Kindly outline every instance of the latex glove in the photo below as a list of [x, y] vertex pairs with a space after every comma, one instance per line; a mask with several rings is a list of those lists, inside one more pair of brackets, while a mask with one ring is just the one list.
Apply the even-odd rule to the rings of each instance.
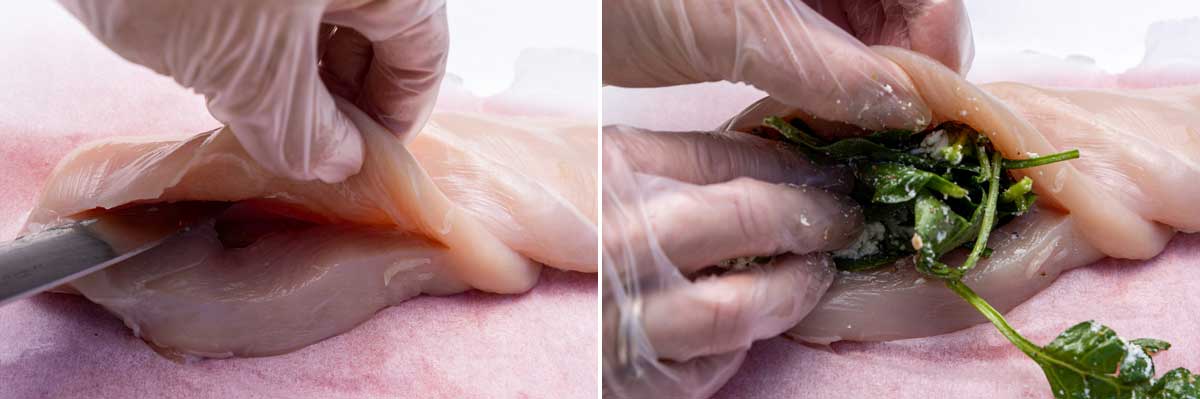
[[909, 78], [895, 64], [868, 50], [867, 45], [895, 45], [925, 53], [964, 74], [974, 56], [970, 25], [960, 0], [811, 0], [806, 2], [783, 0], [608, 0], [603, 3], [603, 71], [606, 84], [636, 87], [653, 87], [722, 80], [752, 84], [781, 102], [804, 111], [820, 119], [847, 123], [870, 130], [889, 128], [919, 130], [931, 122], [930, 111], [913, 89]]
[[[861, 232], [862, 211], [842, 194], [850, 188], [845, 170], [818, 169], [792, 151], [767, 140], [741, 133], [659, 133], [618, 126], [603, 130], [603, 203], [604, 283], [603, 309], [604, 387], [606, 395], [625, 397], [707, 397], [734, 375], [752, 341], [773, 337], [798, 323], [815, 305], [833, 279], [832, 261], [825, 252], [843, 247]], [[771, 264], [713, 275], [710, 267], [730, 258], [777, 255]]]
[[124, 58], [150, 68], [205, 96], [212, 116], [231, 126], [239, 141], [256, 161], [275, 174], [299, 180], [341, 181], [360, 170], [363, 156], [362, 139], [353, 124], [336, 108], [331, 93], [349, 99], [405, 141], [421, 127], [431, 112], [445, 67], [449, 39], [443, 0], [211, 0], [60, 0], [61, 4], [79, 19], [98, 39]]

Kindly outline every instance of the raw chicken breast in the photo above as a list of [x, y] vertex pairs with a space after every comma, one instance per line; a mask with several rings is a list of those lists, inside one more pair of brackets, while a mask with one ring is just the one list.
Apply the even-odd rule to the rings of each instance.
[[559, 269], [594, 273], [597, 269], [597, 150], [598, 146], [595, 125], [568, 119], [535, 118], [515, 116], [483, 116], [477, 113], [435, 113], [431, 122], [408, 147], [420, 165], [427, 170], [436, 185], [456, 204], [509, 247], [534, 260]]
[[[1183, 211], [1200, 198], [1200, 186], [1191, 183], [1200, 180], [1200, 92], [1194, 87], [1133, 90], [1049, 89], [1014, 83], [995, 83], [977, 87], [935, 61], [913, 52], [894, 48], [876, 48], [906, 71], [916, 89], [932, 110], [935, 122], [951, 120], [965, 122], [986, 135], [1007, 158], [1021, 159], [1073, 149], [1081, 150], [1081, 159], [1013, 171], [1016, 178], [1027, 175], [1034, 179], [1040, 206], [994, 233], [988, 245], [999, 255], [984, 260], [963, 279], [1000, 311], [1011, 309], [1050, 284], [1063, 271], [1094, 262], [1105, 256], [1129, 259], [1147, 259], [1159, 253], [1177, 231], [1200, 232], [1200, 213]], [[817, 307], [787, 335], [807, 342], [826, 343], [842, 340], [877, 341], [936, 335], [984, 322], [984, 318], [937, 281], [926, 280], [903, 261], [894, 268], [866, 273], [841, 273]], [[757, 126], [765, 115], [795, 112], [766, 98], [727, 123], [734, 130]], [[949, 255], [950, 264], [961, 262], [962, 253]]]
[[[842, 340], [867, 341], [891, 340], [935, 335], [987, 322], [980, 314], [936, 279], [927, 279], [914, 269], [910, 259], [898, 262], [894, 268], [858, 273], [842, 272], [812, 312], [786, 335], [803, 341], [824, 344]], [[1078, 245], [1081, 241], [1073, 219], [1056, 211], [1035, 207], [1030, 212], [993, 232], [989, 245], [994, 251], [991, 257], [980, 262], [963, 280], [997, 309], [1011, 309], [1048, 286], [1064, 271], [1092, 263], [1104, 256], [1088, 245]], [[966, 255], [962, 251], [946, 255], [947, 264], [960, 264]]]
[[[1200, 178], [1200, 94], [1194, 87], [1118, 91], [1102, 90], [1044, 89], [1016, 83], [993, 83], [980, 88], [925, 56], [895, 48], [876, 48], [904, 69], [938, 121], [959, 120], [986, 134], [1006, 158], [1017, 159], [1079, 148], [1082, 159], [1013, 171], [1016, 178], [1029, 174], [1039, 195], [1039, 206], [994, 234], [988, 246], [997, 252], [965, 276], [965, 282], [1000, 310], [1010, 310], [1050, 284], [1064, 270], [1089, 264], [1104, 256], [1146, 259], [1158, 254], [1176, 232], [1200, 232], [1200, 214], [1187, 212], [1188, 204], [1200, 199], [1200, 187], [1190, 183]], [[842, 273], [809, 316], [786, 334], [791, 337], [824, 345], [839, 340], [892, 340], [942, 334], [983, 322], [984, 318], [937, 281], [927, 281], [904, 261], [894, 268], [867, 273]], [[729, 124], [739, 130], [753, 125], [765, 114], [791, 113], [770, 99], [757, 103]], [[961, 262], [962, 254], [949, 256], [950, 264]]]
[[[271, 176], [250, 159], [227, 127], [181, 140], [111, 139], [84, 146], [66, 157], [51, 175], [27, 223], [34, 230], [95, 210], [125, 206], [152, 209], [183, 201], [213, 201], [234, 203], [211, 223], [192, 229], [143, 254], [71, 283], [72, 288], [121, 317], [134, 332], [155, 346], [176, 353], [209, 357], [272, 355], [287, 352], [350, 329], [381, 309], [423, 293], [445, 295], [473, 288], [500, 293], [523, 293], [536, 283], [541, 262], [568, 270], [595, 271], [595, 206], [594, 127], [550, 118], [495, 118], [460, 114], [440, 114], [412, 146], [431, 164], [432, 178], [401, 143], [359, 111], [343, 106], [364, 135], [366, 154], [363, 171], [340, 184], [297, 182]], [[534, 157], [548, 152], [571, 157]]]
[[[989, 322], [956, 321], [963, 329], [936, 323], [937, 311], [949, 318], [962, 316], [956, 304], [963, 301], [940, 284], [929, 282], [924, 289], [882, 291], [888, 285], [901, 288], [917, 285], [917, 275], [909, 278], [902, 271], [897, 279], [877, 279], [853, 295], [844, 295], [840, 307], [864, 309], [856, 300], [874, 306], [872, 316], [883, 320], [873, 328], [899, 327], [898, 331], [918, 338], [880, 342], [839, 341], [826, 345], [808, 345], [783, 337], [755, 342], [738, 372], [715, 398], [790, 397], [845, 398], [1054, 398], [1041, 369], [996, 331]], [[987, 281], [1019, 291], [1018, 295], [985, 294], [990, 303], [1019, 303], [1004, 315], [1011, 324], [1034, 343], [1045, 344], [1074, 323], [1091, 319], [1110, 326], [1126, 338], [1156, 337], [1176, 345], [1154, 357], [1157, 370], [1185, 367], [1195, 370], [1200, 360], [1200, 318], [1190, 315], [1200, 304], [1200, 279], [1192, 278], [1200, 255], [1200, 234], [1176, 234], [1165, 250], [1150, 260], [1103, 259], [1065, 272], [1058, 278], [1040, 278], [1038, 272], [1060, 270], [1051, 261], [1021, 264]], [[1142, 91], [1101, 91], [1092, 88], [1133, 88], [1132, 77], [1151, 86], [1195, 84], [1200, 68], [1197, 46], [1200, 19], [1154, 24], [1146, 45], [1148, 58], [1137, 69], [1114, 74], [1073, 61], [1022, 56], [1000, 61], [986, 52], [977, 53], [970, 75], [990, 82], [1017, 81], [1042, 87], [1090, 88], [1078, 91], [1036, 90], [1043, 93], [1068, 92], [1106, 92], [1147, 99]], [[710, 116], [735, 113], [766, 94], [741, 85], [716, 83], [673, 88], [673, 92], [605, 87], [604, 122], [676, 131], [710, 130], [721, 123]], [[1063, 211], [1044, 207], [1000, 229], [1009, 233], [1023, 224], [1045, 226], [1029, 248], [1054, 248], [1051, 259], [1083, 259], [1088, 251], [1103, 257], [1091, 245], [1076, 247], [1084, 253], [1073, 255], [1064, 253], [1067, 242], [1083, 240]], [[1096, 25], [1097, 18], [1061, 18], [1056, 14], [1029, 16], [1023, 10], [1046, 2], [1023, 1], [998, 7], [1018, 13], [1008, 20], [971, 14], [976, 28], [991, 20], [994, 32], [1012, 32], [1015, 26], [1037, 32], [1079, 32], [1079, 40], [1086, 40], [1088, 30], [1074, 27]], [[1080, 10], [1112, 9], [1127, 10], [1123, 5], [1099, 3]], [[1033, 105], [1019, 98], [1004, 97], [1005, 107]], [[1179, 47], [1170, 48], [1153, 36], [1157, 32], [1170, 33], [1170, 42]], [[1189, 29], [1158, 29], [1161, 24], [1192, 25]], [[1025, 246], [999, 248], [993, 240], [995, 250], [1016, 252]], [[978, 289], [980, 274], [966, 277]], [[1124, 113], [1131, 121], [1151, 115]], [[1082, 158], [1068, 163], [1082, 163], [1090, 156], [1086, 149]], [[914, 307], [933, 303], [926, 313]], [[831, 322], [828, 329], [815, 336], [838, 330]], [[842, 276], [838, 285], [855, 283]], [[1007, 241], [1006, 234], [997, 234], [993, 239]], [[1040, 129], [1050, 121], [1031, 123]], [[1067, 233], [1052, 241], [1049, 234]], [[1028, 281], [1026, 272], [1032, 272], [1036, 281]], [[1150, 57], [1152, 51], [1162, 56], [1157, 61]], [[887, 299], [897, 303], [883, 309]], [[925, 294], [933, 297], [911, 303]], [[1178, 105], [1165, 108], [1187, 109]]]
[[1182, 211], [1187, 203], [1200, 198], [1200, 189], [1186, 184], [1200, 177], [1200, 114], [1200, 94], [1193, 88], [1178, 88], [1122, 91], [1042, 89], [1016, 84], [993, 84], [980, 89], [926, 57], [898, 49], [880, 48], [880, 52], [904, 68], [939, 120], [959, 120], [986, 134], [1006, 157], [1019, 159], [1076, 148], [1083, 154], [1080, 160], [1014, 171], [1015, 176], [1030, 175], [1044, 204], [1069, 212], [1087, 242], [1109, 256], [1143, 260], [1159, 253], [1176, 230], [1200, 231], [1200, 214]]
[[[1012, 83], [987, 84], [981, 90], [929, 59], [896, 49], [880, 49], [907, 71], [938, 119], [963, 121], [988, 135], [1008, 158], [1023, 158], [1077, 148], [1083, 153], [1079, 160], [1014, 171], [1033, 178], [1042, 208], [1003, 228], [988, 244], [1000, 254], [983, 263], [965, 280], [1000, 310], [1011, 309], [1048, 285], [1061, 271], [1093, 262], [1101, 256], [1145, 260], [1161, 252], [1176, 231], [1194, 232], [1200, 229], [1200, 214], [1184, 211], [1200, 197], [1200, 189], [1193, 182], [1200, 178], [1200, 92], [1194, 87], [1126, 91], [1043, 89]], [[809, 317], [789, 333], [798, 338], [820, 342], [839, 339], [866, 340], [894, 339], [941, 334], [984, 321], [940, 284], [923, 282], [913, 273], [882, 273], [861, 276], [845, 274]]]
[[[80, 295], [45, 294], [0, 307], [0, 398], [134, 398], [138, 397], [205, 398], [362, 398], [366, 397], [493, 398], [594, 398], [599, 391], [594, 356], [565, 355], [595, 353], [598, 348], [596, 274], [542, 269], [536, 287], [520, 295], [499, 295], [477, 290], [449, 296], [422, 295], [379, 311], [349, 331], [289, 353], [276, 356], [224, 359], [181, 365], [155, 353], [114, 315]], [[0, 12], [0, 45], [8, 56], [0, 64], [0, 129], [0, 240], [15, 239], [54, 167], [72, 150], [93, 141], [128, 136], [169, 135], [175, 141], [221, 126], [207, 112], [204, 98], [177, 85], [173, 80], [127, 62], [102, 45], [55, 1], [33, 1]], [[453, 111], [484, 121], [545, 133], [564, 132], [546, 119], [510, 118], [511, 113], [576, 120], [594, 126], [594, 120], [571, 114], [540, 112], [536, 104], [516, 104], [470, 93], [447, 74], [432, 118], [436, 125]], [[559, 93], [576, 87], [543, 78], [574, 64], [553, 58], [568, 51], [558, 49], [551, 57], [521, 64], [516, 75], [549, 88], [536, 97], [559, 108], [575, 107], [595, 113], [598, 76], [594, 53], [586, 82], [592, 96], [580, 103], [581, 92]], [[475, 212], [467, 201], [442, 185], [444, 173], [426, 162], [426, 152], [409, 149], [438, 186], [467, 213]], [[489, 138], [484, 126], [480, 131], [452, 131], [465, 137]], [[428, 125], [415, 142], [433, 138], [434, 126]], [[501, 150], [478, 145], [480, 151], [498, 155]], [[457, 43], [484, 41], [456, 35]], [[595, 209], [579, 209], [584, 215], [595, 215]], [[520, 196], [512, 200], [546, 203]], [[571, 191], [547, 185], [553, 193]], [[558, 240], [591, 234], [588, 230]], [[577, 161], [595, 163], [595, 155]], [[504, 232], [495, 231], [496, 236], [507, 243]], [[490, 111], [503, 105], [507, 114]], [[519, 168], [497, 168], [499, 174]]]

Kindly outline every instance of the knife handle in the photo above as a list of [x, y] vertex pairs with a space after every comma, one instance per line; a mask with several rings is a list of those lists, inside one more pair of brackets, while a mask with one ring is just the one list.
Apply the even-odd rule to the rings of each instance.
[[60, 226], [24, 236], [10, 242], [0, 243], [0, 306], [53, 287], [86, 273], [118, 256], [109, 244], [97, 237], [88, 227], [89, 221]]

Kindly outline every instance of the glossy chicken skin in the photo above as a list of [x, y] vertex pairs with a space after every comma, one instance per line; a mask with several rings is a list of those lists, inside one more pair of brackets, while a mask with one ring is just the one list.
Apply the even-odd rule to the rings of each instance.
[[[111, 139], [87, 145], [67, 156], [53, 172], [29, 218], [28, 229], [38, 229], [95, 208], [191, 201], [215, 201], [235, 203], [214, 222], [202, 225], [146, 253], [70, 284], [74, 289], [118, 315], [143, 339], [170, 352], [206, 357], [261, 356], [287, 352], [350, 329], [378, 311], [419, 294], [451, 294], [472, 288], [499, 293], [521, 293], [536, 284], [540, 263], [568, 270], [595, 272], [595, 216], [594, 191], [595, 183], [594, 126], [556, 119], [439, 114], [412, 147], [429, 161], [428, 173], [415, 156], [368, 117], [350, 108], [347, 112], [365, 134], [367, 159], [362, 172], [341, 184], [303, 183], [272, 177], [251, 160], [226, 128], [181, 140]], [[573, 154], [568, 157], [533, 157], [533, 153]], [[530, 156], [504, 158], [516, 151], [524, 151]]]

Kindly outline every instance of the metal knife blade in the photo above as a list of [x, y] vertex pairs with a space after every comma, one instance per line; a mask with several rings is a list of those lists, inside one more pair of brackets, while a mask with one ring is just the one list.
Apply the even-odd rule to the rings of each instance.
[[0, 306], [33, 295], [120, 262], [156, 246], [177, 234], [213, 220], [229, 204], [206, 202], [189, 202], [163, 205], [143, 205], [82, 215], [82, 220], [20, 237], [10, 242], [0, 243]]

